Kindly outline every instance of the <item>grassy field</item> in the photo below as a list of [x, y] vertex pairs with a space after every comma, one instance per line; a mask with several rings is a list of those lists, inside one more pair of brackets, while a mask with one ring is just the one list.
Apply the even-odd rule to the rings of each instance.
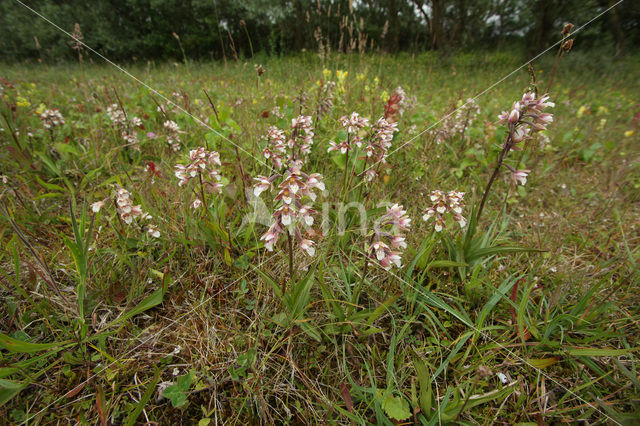
[[[529, 70], [514, 54], [467, 54], [446, 58], [433, 55], [300, 57], [224, 64], [138, 64], [128, 68], [138, 81], [105, 64], [2, 66], [0, 234], [0, 423], [176, 424], [181, 423], [346, 424], [547, 424], [551, 423], [636, 424], [640, 418], [639, 338], [640, 248], [640, 56], [615, 60], [571, 51], [554, 73], [554, 54], [533, 64], [538, 94], [551, 93], [553, 121], [509, 151], [476, 222], [478, 206], [512, 129], [497, 119], [534, 86]], [[341, 118], [356, 111], [372, 124], [385, 115], [398, 126], [383, 163], [366, 156], [367, 145], [378, 133], [356, 120], [344, 127]], [[435, 228], [440, 212], [423, 221], [433, 190], [465, 192], [460, 207], [448, 198], [439, 233]], [[283, 169], [262, 155], [270, 125], [284, 130]], [[178, 179], [175, 166], [190, 164], [189, 151], [200, 147], [219, 153], [220, 165], [212, 153]], [[292, 190], [294, 216], [290, 226], [284, 218], [287, 194], [274, 201], [279, 189]], [[285, 225], [276, 242], [263, 238], [273, 220]], [[350, 143], [348, 152], [328, 151], [330, 144]], [[534, 119], [523, 113], [515, 125], [525, 129]], [[310, 116], [313, 123], [291, 126], [297, 115]], [[300, 135], [315, 134], [308, 155]], [[509, 168], [530, 171], [524, 184]], [[255, 196], [256, 176], [270, 177]], [[287, 156], [302, 161], [302, 171], [290, 166]], [[306, 173], [323, 175], [315, 188]], [[279, 184], [286, 178], [303, 189]], [[389, 205], [402, 205], [407, 217]]]

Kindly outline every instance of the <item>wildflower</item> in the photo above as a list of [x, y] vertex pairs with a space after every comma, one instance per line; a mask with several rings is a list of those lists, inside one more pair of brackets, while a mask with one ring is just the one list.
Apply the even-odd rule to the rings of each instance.
[[117, 211], [123, 221], [128, 225], [132, 223], [134, 219], [143, 216], [144, 219], [143, 212], [140, 205], [134, 205], [131, 199], [131, 193], [124, 188], [118, 187], [115, 192]]
[[[265, 247], [269, 252], [273, 250], [281, 235], [286, 231], [297, 241], [301, 250], [310, 256], [315, 256], [315, 242], [303, 236], [314, 223], [313, 215], [315, 211], [307, 200], [315, 201], [317, 196], [316, 190], [324, 191], [325, 187], [322, 181], [322, 176], [316, 173], [308, 175], [301, 171], [301, 161], [293, 163], [285, 173], [281, 182], [278, 186], [278, 193], [274, 199], [276, 203], [281, 203], [272, 216], [272, 223], [268, 231], [259, 238], [265, 242]], [[254, 179], [258, 182], [254, 190], [254, 194], [260, 194], [265, 191], [272, 188], [272, 182], [277, 176], [270, 178], [260, 176]]]
[[284, 131], [272, 125], [268, 130], [266, 137], [265, 136], [267, 143], [262, 153], [266, 160], [270, 160], [273, 165], [277, 170], [283, 167], [283, 158], [286, 154], [285, 134]]
[[[404, 114], [405, 110], [411, 107], [415, 104], [415, 98], [409, 99], [403, 88], [399, 85], [394, 91], [388, 99], [386, 105], [384, 106], [385, 112], [385, 119], [390, 122], [397, 122], [402, 115]], [[382, 99], [386, 98], [385, 94]]]
[[315, 255], [315, 244], [316, 243], [311, 240], [307, 239], [302, 239], [300, 242], [300, 248], [304, 250], [311, 258]]
[[553, 114], [542, 112], [547, 108], [556, 106], [553, 102], [549, 101], [549, 95], [543, 95], [536, 99], [534, 93], [526, 91], [521, 100], [514, 103], [512, 109], [509, 113], [503, 111], [499, 116], [499, 122], [508, 125], [510, 130], [509, 150], [518, 148], [513, 145], [530, 138], [533, 133], [546, 130], [547, 126], [553, 122]]
[[585, 113], [588, 109], [588, 107], [583, 105], [578, 110], [576, 114], [577, 118], [582, 118]]
[[406, 214], [406, 212], [401, 205], [395, 204], [393, 206], [387, 207], [386, 212], [375, 224], [370, 246], [367, 250], [367, 258], [378, 262], [383, 269], [388, 270], [393, 266], [401, 267], [401, 260], [402, 250], [407, 247], [403, 232], [409, 230], [411, 219]]
[[55, 109], [47, 109], [43, 111], [40, 115], [40, 119], [42, 123], [44, 128], [51, 129], [58, 126], [62, 126], [65, 122], [63, 117], [59, 111], [60, 110], [53, 108]]
[[98, 201], [91, 204], [91, 208], [94, 213], [98, 213], [105, 204], [105, 202], [103, 201]]
[[364, 149], [365, 153], [365, 180], [370, 181], [379, 174], [378, 172], [368, 165], [371, 164], [386, 163], [388, 151], [391, 147], [394, 134], [397, 130], [397, 123], [393, 122], [388, 122], [383, 116], [371, 127], [371, 132]]
[[268, 130], [267, 134], [264, 138], [267, 142], [262, 153], [266, 160], [270, 160], [275, 169], [280, 169], [284, 166], [289, 164], [304, 157], [310, 153], [313, 142], [314, 133], [312, 127], [312, 120], [311, 116], [300, 116], [292, 119], [291, 129], [288, 138], [284, 130], [271, 126]]
[[[292, 131], [288, 143], [288, 145], [295, 155], [295, 149], [297, 145], [301, 153], [309, 155], [313, 141], [314, 133], [312, 129], [312, 120], [311, 116], [303, 116], [301, 115], [296, 118], [292, 119]], [[296, 159], [294, 154], [294, 160]]]
[[629, 137], [633, 136], [634, 132], [633, 130], [627, 130], [629, 131], [625, 131], [624, 134], [625, 137]]
[[152, 237], [155, 238], [159, 238], [161, 234], [160, 233], [155, 225], [149, 224], [147, 229], [147, 233]]
[[424, 222], [434, 218], [434, 228], [437, 232], [441, 232], [446, 226], [446, 214], [450, 214], [453, 218], [460, 226], [462, 228], [466, 226], [466, 220], [462, 215], [464, 192], [450, 191], [446, 193], [439, 190], [435, 190], [430, 193], [430, 199], [433, 203], [433, 205], [425, 210], [423, 217]]
[[318, 120], [322, 117], [332, 109], [334, 105], [334, 97], [336, 86], [336, 82], [327, 80], [322, 83], [318, 82], [317, 92], [316, 97], [316, 116]]
[[266, 177], [262, 176], [257, 176], [257, 177], [253, 179], [259, 182], [254, 186], [254, 194], [257, 198], [261, 193], [272, 188], [272, 183], [270, 179]]
[[180, 133], [182, 133], [177, 123], [171, 120], [167, 120], [162, 124], [166, 132], [167, 144], [175, 151], [180, 150], [181, 139], [180, 138]]
[[[213, 192], [220, 193], [223, 186], [218, 168], [221, 164], [219, 153], [215, 151], [207, 151], [203, 146], [189, 152], [189, 158], [190, 162], [186, 165], [176, 164], [174, 174], [179, 180], [178, 185], [183, 186], [189, 183], [191, 179], [197, 177], [201, 185], [201, 191], [203, 195], [205, 185], [211, 188]], [[192, 208], [198, 208], [204, 200], [196, 199], [192, 204]]]
[[275, 116], [276, 117], [281, 119], [285, 117], [285, 114], [281, 111], [280, 107], [276, 105], [271, 111], [271, 114]]
[[346, 154], [353, 149], [353, 145], [360, 147], [362, 146], [362, 139], [358, 136], [358, 132], [369, 125], [369, 120], [360, 116], [357, 112], [353, 112], [350, 116], [344, 116], [339, 119], [341, 124], [347, 131], [348, 135], [346, 140], [339, 143], [331, 142], [327, 152], [338, 151], [342, 154]]
[[135, 148], [139, 148], [137, 146], [137, 141], [138, 141], [136, 132], [131, 132], [123, 131], [121, 135], [124, 141]]
[[473, 123], [476, 119], [478, 114], [480, 113], [480, 109], [476, 102], [473, 98], [468, 98], [464, 103], [460, 100], [455, 111], [446, 115], [440, 128], [429, 132], [434, 137], [437, 144], [450, 140], [457, 135], [464, 137], [466, 131]]
[[117, 104], [113, 104], [107, 107], [106, 112], [112, 122], [118, 127], [122, 127], [126, 126], [126, 120], [124, 112], [119, 107]]
[[344, 116], [340, 118], [340, 122], [343, 127], [345, 127], [348, 133], [356, 134], [361, 129], [369, 125], [369, 120], [360, 116], [357, 112], [352, 112], [351, 116]]
[[523, 186], [525, 185], [527, 181], [527, 177], [531, 170], [513, 170], [512, 173], [512, 179], [517, 186], [518, 183]]

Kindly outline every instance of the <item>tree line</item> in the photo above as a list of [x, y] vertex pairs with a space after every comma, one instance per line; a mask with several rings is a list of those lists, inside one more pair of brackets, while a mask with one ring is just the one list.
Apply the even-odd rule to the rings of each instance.
[[[321, 54], [332, 52], [388, 52], [437, 50], [444, 54], [462, 49], [518, 47], [531, 53], [540, 51], [559, 38], [559, 33], [566, 22], [585, 23], [614, 4], [617, 0], [294, 0], [71, 0], [20, 0], [26, 5], [105, 56], [115, 60], [239, 60], [259, 54], [280, 55], [303, 51], [316, 51]], [[0, 60], [6, 62], [31, 60], [56, 61], [87, 59], [88, 54], [74, 40], [15, 0], [1, 0], [0, 7]], [[625, 0], [579, 33], [581, 48], [603, 48], [619, 56], [640, 44], [640, 1]]]

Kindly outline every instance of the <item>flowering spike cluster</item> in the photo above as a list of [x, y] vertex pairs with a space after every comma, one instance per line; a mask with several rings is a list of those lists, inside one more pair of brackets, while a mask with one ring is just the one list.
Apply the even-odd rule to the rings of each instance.
[[555, 106], [555, 103], [549, 101], [549, 95], [544, 95], [536, 99], [535, 94], [531, 92], [526, 92], [520, 101], [515, 102], [509, 112], [504, 111], [498, 116], [499, 123], [508, 125], [511, 132], [511, 138], [513, 143], [518, 143], [526, 139], [530, 139], [532, 134], [546, 129], [553, 120], [553, 114], [543, 112], [546, 108]]
[[336, 82], [328, 80], [322, 83], [318, 80], [317, 88], [316, 111], [316, 116], [318, 120], [326, 114], [333, 108], [334, 104], [334, 94], [336, 87]]
[[[518, 150], [517, 144], [524, 140], [532, 138], [532, 134], [545, 130], [549, 124], [553, 122], [553, 115], [543, 111], [547, 108], [556, 106], [553, 102], [549, 101], [549, 95], [543, 95], [537, 98], [534, 92], [526, 92], [520, 101], [515, 102], [509, 112], [503, 111], [499, 116], [499, 122], [508, 126], [510, 136], [505, 144], [505, 149], [507, 152], [511, 149]], [[530, 170], [517, 170], [505, 164], [505, 165], [512, 173], [511, 178], [515, 184], [525, 185]]]
[[63, 117], [57, 108], [52, 109], [47, 109], [40, 114], [39, 116], [44, 128], [51, 129], [58, 126], [62, 126], [65, 122]]
[[118, 213], [123, 221], [128, 225], [132, 223], [134, 219], [140, 218], [141, 219], [149, 219], [153, 218], [147, 213], [143, 212], [140, 205], [134, 205], [131, 199], [131, 193], [127, 190], [120, 187], [115, 190], [115, 199]]
[[167, 143], [174, 151], [180, 150], [181, 144], [180, 133], [182, 133], [177, 123], [171, 120], [166, 120], [163, 124], [166, 133]]
[[[190, 150], [189, 155], [190, 162], [186, 166], [178, 163], [175, 167], [175, 175], [179, 180], [178, 185], [182, 186], [187, 184], [195, 177], [199, 176], [203, 183], [211, 187], [213, 192], [220, 193], [223, 185], [220, 181], [221, 177], [218, 168], [221, 164], [219, 153], [215, 151], [207, 151], [204, 147], [200, 147], [195, 150]], [[203, 200], [196, 198], [192, 205], [193, 208], [198, 208], [201, 204]]]
[[124, 112], [117, 104], [113, 104], [106, 108], [107, 114], [114, 125], [115, 128], [119, 130], [122, 138], [126, 143], [131, 145], [136, 149], [138, 140], [136, 132], [132, 129], [137, 128], [144, 128], [141, 119], [135, 116], [131, 116], [128, 123]]
[[270, 127], [266, 136], [266, 145], [262, 152], [263, 156], [272, 163], [273, 167], [278, 170], [300, 159], [310, 153], [314, 135], [311, 116], [304, 116], [300, 115], [292, 120], [291, 130], [288, 139], [285, 131], [273, 126]]
[[[371, 136], [367, 139], [367, 144], [364, 149], [366, 156], [366, 166], [370, 162], [373, 164], [382, 163], [386, 163], [386, 158], [389, 150], [392, 144], [394, 133], [398, 131], [396, 122], [390, 123], [382, 116], [372, 127]], [[365, 175], [366, 180], [370, 181], [377, 176], [376, 170], [372, 167], [367, 167]]]
[[409, 230], [411, 220], [407, 215], [402, 205], [395, 204], [391, 207], [387, 207], [386, 212], [374, 227], [374, 232], [371, 241], [371, 245], [368, 249], [368, 259], [377, 261], [383, 269], [388, 270], [393, 266], [401, 267], [401, 260], [402, 250], [407, 247], [403, 232]]
[[[300, 115], [296, 118], [292, 119], [292, 131], [288, 142], [288, 146], [292, 151], [295, 154], [295, 149], [297, 146], [302, 154], [307, 155], [311, 152], [311, 147], [313, 144], [314, 133], [312, 127], [312, 120], [311, 116], [304, 116]], [[293, 159], [296, 160], [295, 155]]]
[[[122, 221], [128, 225], [132, 224], [134, 220], [148, 220], [153, 219], [151, 215], [141, 209], [141, 205], [134, 205], [130, 192], [124, 188], [117, 186], [114, 192], [114, 201], [116, 206], [116, 210]], [[161, 234], [156, 225], [152, 224], [147, 224], [147, 231], [148, 235], [154, 238], [159, 238]], [[91, 208], [94, 213], [98, 213], [105, 205], [105, 199], [91, 204]]]
[[400, 117], [403, 115], [405, 110], [413, 107], [416, 101], [415, 97], [409, 98], [403, 88], [400, 86], [394, 90], [384, 107], [385, 111], [385, 118], [388, 122], [393, 123], [398, 122]]
[[465, 102], [456, 109], [454, 113], [451, 113], [446, 116], [440, 128], [441, 129], [431, 131], [430, 133], [438, 144], [450, 140], [457, 135], [464, 137], [465, 132], [474, 122], [481, 110], [473, 98], [468, 98]]
[[[266, 249], [271, 252], [283, 233], [288, 230], [289, 234], [295, 238], [301, 250], [311, 256], [315, 255], [315, 242], [305, 237], [306, 230], [312, 226], [314, 222], [313, 215], [315, 211], [312, 206], [317, 197], [316, 190], [324, 191], [325, 187], [321, 175], [316, 173], [308, 175], [301, 171], [301, 162], [294, 162], [290, 168], [284, 173], [282, 182], [278, 186], [279, 190], [274, 200], [277, 204], [281, 202], [280, 207], [272, 214], [273, 221], [268, 230], [260, 239], [264, 240]], [[267, 189], [271, 189], [274, 178], [267, 178], [263, 176], [255, 178], [258, 182], [253, 191], [258, 195]]]
[[286, 155], [285, 132], [275, 126], [271, 126], [268, 130], [267, 135], [265, 136], [267, 143], [262, 152], [263, 156], [272, 163], [275, 169], [281, 169]]
[[362, 146], [362, 140], [358, 134], [360, 130], [368, 126], [369, 122], [368, 118], [361, 117], [357, 112], [352, 112], [351, 116], [344, 116], [339, 119], [340, 123], [347, 131], [348, 135], [347, 139], [339, 143], [331, 142], [327, 152], [339, 151], [344, 154], [353, 149], [354, 144], [358, 148]]
[[125, 127], [127, 123], [126, 124], [126, 119], [124, 114], [117, 104], [113, 104], [107, 107], [106, 112], [110, 119], [116, 127]]
[[433, 203], [432, 207], [426, 209], [423, 218], [424, 222], [434, 217], [435, 223], [434, 227], [437, 233], [446, 227], [446, 214], [450, 214], [453, 218], [460, 226], [462, 228], [466, 226], [466, 220], [462, 215], [464, 192], [450, 191], [446, 193], [439, 190], [435, 190], [430, 193], [430, 198]]

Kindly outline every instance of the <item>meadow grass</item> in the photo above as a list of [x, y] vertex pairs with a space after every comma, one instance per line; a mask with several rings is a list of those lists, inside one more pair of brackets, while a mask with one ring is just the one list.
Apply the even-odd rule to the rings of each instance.
[[[538, 424], [565, 422], [632, 424], [639, 419], [638, 338], [640, 145], [638, 139], [640, 107], [639, 57], [599, 60], [573, 52], [563, 59], [550, 91], [555, 119], [545, 132], [549, 141], [537, 136], [510, 156], [513, 167], [531, 169], [526, 185], [513, 185], [504, 170], [495, 184], [477, 229], [478, 245], [491, 250], [473, 260], [455, 245], [466, 233], [452, 223], [441, 233], [421, 219], [433, 189], [465, 191], [464, 216], [471, 219], [508, 132], [495, 121], [530, 85], [532, 78], [525, 67], [475, 100], [480, 110], [476, 119], [438, 144], [439, 119], [522, 64], [508, 52], [488, 54], [378, 56], [334, 55], [323, 61], [309, 54], [285, 58], [260, 58], [265, 74], [258, 76], [255, 61], [234, 63], [135, 64], [127, 69], [159, 93], [154, 93], [112, 67], [88, 64], [2, 66], [2, 188], [0, 306], [0, 410], [7, 423], [160, 423], [391, 423]], [[269, 125], [287, 128], [300, 111], [314, 117], [315, 142], [303, 169], [323, 174], [328, 227], [315, 233], [315, 257], [296, 252], [290, 259], [285, 240], [271, 253], [259, 239], [270, 223], [245, 221], [258, 205], [244, 194], [256, 183], [249, 178], [270, 173], [261, 154]], [[408, 99], [386, 163], [374, 185], [343, 191], [345, 160], [339, 153], [328, 153], [329, 142], [345, 137], [338, 118], [356, 111], [373, 122], [384, 114], [384, 104], [399, 85]], [[376, 202], [401, 203], [412, 220], [401, 267], [387, 271], [364, 260], [369, 236], [360, 236], [356, 211], [346, 213], [346, 232], [338, 232], [335, 202], [364, 201], [369, 216], [385, 213]], [[188, 162], [185, 153], [202, 145], [220, 153], [223, 191], [205, 195], [206, 211], [190, 207], [200, 191], [197, 183], [179, 188], [173, 167]], [[127, 225], [113, 208], [113, 190], [125, 187], [161, 234], [156, 239], [139, 220]], [[112, 104], [143, 120], [135, 146], [126, 144], [105, 111]], [[337, 81], [331, 108], [317, 121], [318, 83], [327, 79]], [[544, 93], [554, 63], [551, 56], [533, 64], [540, 93]], [[45, 130], [37, 114], [47, 108], [58, 108], [65, 125]], [[171, 134], [162, 124], [169, 119], [178, 123], [181, 150], [176, 152], [165, 141]], [[99, 213], [92, 213], [91, 204], [106, 199]]]

